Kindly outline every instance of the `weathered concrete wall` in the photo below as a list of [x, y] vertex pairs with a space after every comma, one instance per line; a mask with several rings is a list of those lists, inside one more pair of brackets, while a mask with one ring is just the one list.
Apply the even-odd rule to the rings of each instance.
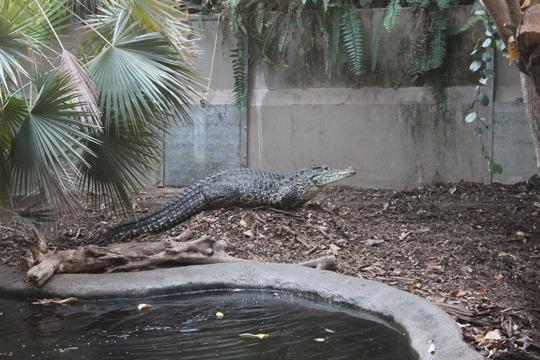
[[[505, 64], [506, 60], [498, 58], [496, 62], [497, 78], [491, 94], [495, 101], [486, 116], [494, 115], [493, 124], [480, 140], [474, 136], [473, 127], [462, 122], [472, 97], [474, 78], [467, 69], [470, 39], [455, 40], [449, 46], [449, 65], [448, 112], [440, 112], [434, 102], [430, 88], [424, 84], [413, 82], [407, 72], [410, 43], [398, 35], [411, 32], [410, 12], [403, 11], [401, 26], [392, 33], [383, 33], [377, 70], [362, 79], [353, 79], [342, 67], [331, 79], [324, 75], [321, 53], [299, 56], [293, 43], [285, 66], [255, 64], [249, 67], [250, 88], [247, 124], [239, 120], [237, 138], [233, 141], [228, 119], [228, 130], [210, 144], [207, 133], [197, 128], [184, 129], [167, 143], [172, 145], [180, 137], [191, 138], [186, 144], [188, 157], [183, 147], [170, 146], [176, 153], [167, 150], [166, 159], [171, 156], [179, 160], [170, 171], [181, 171], [165, 182], [169, 185], [183, 185], [188, 180], [214, 171], [217, 165], [204, 159], [220, 157], [196, 153], [203, 161], [194, 163], [195, 152], [223, 152], [234, 141], [240, 146], [228, 152], [240, 155], [240, 164], [245, 158], [241, 152], [247, 150], [247, 166], [284, 171], [320, 163], [335, 166], [350, 165], [358, 169], [357, 175], [349, 180], [349, 184], [374, 187], [399, 188], [435, 182], [473, 181], [488, 183], [492, 181], [512, 182], [524, 180], [536, 172], [532, 143], [523, 107], [517, 71]], [[219, 33], [216, 52], [209, 103], [224, 110], [233, 104], [231, 67], [229, 49], [234, 48], [234, 41], [223, 39]], [[204, 76], [208, 75], [215, 38], [216, 20], [203, 23], [206, 29], [200, 44], [207, 54], [197, 59]], [[380, 21], [382, 10], [362, 11], [367, 40], [371, 38], [371, 31]], [[492, 177], [481, 153], [481, 144], [504, 168], [503, 174]], [[469, 8], [455, 8], [454, 16], [462, 19], [468, 16]], [[196, 112], [201, 119], [209, 115], [201, 108]], [[173, 162], [165, 160], [165, 173]], [[233, 163], [224, 161], [220, 167], [230, 167]], [[247, 145], [244, 131], [247, 125]], [[202, 142], [209, 146], [194, 146]], [[198, 169], [190, 168], [195, 163]]]
[[519, 74], [516, 68], [508, 65], [508, 60], [499, 55], [495, 60], [497, 77], [495, 84], [495, 93], [493, 135], [493, 156], [504, 168], [503, 174], [495, 175], [493, 181], [511, 183], [520, 181], [540, 172], [535, 165], [536, 161], [530, 127], [526, 116], [520, 84]]
[[201, 21], [194, 21], [193, 25], [201, 39], [197, 42], [201, 52], [195, 56], [194, 61], [199, 71], [201, 78], [200, 83], [204, 89], [209, 88], [205, 98], [205, 105], [193, 104], [189, 112], [194, 122], [193, 126], [178, 126], [171, 129], [165, 136], [165, 143], [162, 173], [157, 175], [163, 186], [180, 186], [189, 184], [209, 174], [227, 169], [247, 166], [247, 144], [246, 109], [241, 109], [234, 105], [232, 88], [233, 80], [231, 69], [232, 67], [230, 51], [236, 45], [229, 35], [224, 37], [216, 17], [209, 17]]

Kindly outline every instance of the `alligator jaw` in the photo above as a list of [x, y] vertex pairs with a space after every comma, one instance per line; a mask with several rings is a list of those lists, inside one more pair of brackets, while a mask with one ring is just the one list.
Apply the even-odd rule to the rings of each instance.
[[325, 174], [321, 175], [321, 177], [318, 183], [318, 186], [321, 187], [325, 186], [329, 184], [343, 179], [354, 175], [357, 172], [351, 167], [347, 167], [349, 168], [339, 169], [334, 169], [330, 170]]

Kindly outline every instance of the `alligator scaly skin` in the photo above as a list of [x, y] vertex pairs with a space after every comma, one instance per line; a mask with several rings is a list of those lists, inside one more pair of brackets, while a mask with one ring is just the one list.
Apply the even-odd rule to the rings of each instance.
[[125, 237], [130, 238], [136, 237], [145, 233], [158, 233], [175, 226], [202, 211], [236, 206], [241, 207], [248, 207], [267, 206], [283, 209], [293, 209], [300, 206], [314, 197], [320, 189], [328, 184], [353, 175], [355, 171], [351, 168], [341, 169], [331, 169], [327, 167], [316, 166], [282, 175], [266, 171], [250, 169], [240, 169], [225, 171], [208, 177], [196, 182], [158, 208], [136, 218], [113, 226], [107, 234], [110, 241]]
[[281, 207], [280, 201], [282, 200], [278, 192], [284, 176], [266, 171], [247, 169], [235, 169], [213, 175], [196, 182], [158, 208], [136, 218], [113, 226], [106, 235], [110, 241], [125, 237], [132, 238], [145, 233], [157, 233], [173, 227], [202, 211], [235, 206], [243, 207], [272, 206], [277, 208]]

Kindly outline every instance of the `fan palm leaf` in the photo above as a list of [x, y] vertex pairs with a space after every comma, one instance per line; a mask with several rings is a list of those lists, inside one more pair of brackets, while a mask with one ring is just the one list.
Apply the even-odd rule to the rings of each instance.
[[188, 103], [192, 102], [191, 95], [195, 93], [194, 87], [195, 72], [191, 66], [176, 56], [176, 52], [161, 33], [146, 33], [142, 31], [137, 23], [131, 22], [127, 12], [122, 10], [116, 21], [109, 45], [105, 45], [97, 56], [89, 62], [88, 69], [100, 95], [99, 104], [105, 115], [105, 121], [116, 123], [123, 121], [125, 125], [133, 129], [139, 129], [143, 126], [163, 126], [164, 122], [171, 121], [177, 119], [189, 123], [190, 119], [185, 109]]
[[98, 200], [103, 199], [115, 209], [132, 210], [131, 195], [141, 187], [144, 180], [153, 169], [152, 165], [159, 159], [162, 139], [155, 131], [140, 131], [133, 133], [127, 128], [111, 128], [98, 136], [99, 142], [89, 144], [90, 150], [97, 156], [92, 156], [90, 152], [85, 155], [85, 161], [89, 163], [88, 167], [81, 166], [80, 171], [82, 172], [81, 187], [86, 193], [96, 195]]
[[13, 186], [16, 193], [28, 194], [38, 189], [44, 194], [48, 203], [56, 206], [61, 205], [69, 188], [70, 188], [79, 172], [78, 167], [79, 162], [88, 165], [83, 156], [87, 153], [92, 153], [86, 143], [98, 142], [88, 132], [88, 125], [83, 124], [79, 119], [87, 115], [79, 110], [81, 104], [77, 102], [73, 84], [67, 76], [54, 74], [44, 80], [34, 101], [28, 104], [26, 113], [21, 111], [21, 122], [13, 141], [10, 151], [10, 164]]
[[54, 28], [59, 30], [67, 26], [68, 15], [64, 8], [66, 0], [40, 0], [39, 4], [43, 12], [38, 11], [35, 0], [0, 0], [0, 95], [8, 93], [10, 85], [21, 86], [20, 77], [29, 77], [21, 63], [32, 61], [25, 53], [26, 49], [31, 48], [35, 51], [40, 52], [39, 45], [47, 42], [52, 38]]

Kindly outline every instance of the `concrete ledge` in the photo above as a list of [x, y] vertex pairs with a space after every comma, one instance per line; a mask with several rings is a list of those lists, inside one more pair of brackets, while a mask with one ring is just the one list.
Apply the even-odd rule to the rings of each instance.
[[[420, 359], [455, 360], [479, 360], [483, 358], [480, 354], [471, 349], [462, 340], [461, 334], [454, 320], [437, 306], [417, 296], [380, 283], [343, 275], [332, 272], [316, 270], [294, 265], [255, 263], [230, 263], [125, 273], [101, 274], [75, 274], [57, 275], [43, 287], [38, 289], [21, 281], [23, 274], [11, 268], [0, 267], [0, 293], [18, 296], [51, 296], [87, 298], [137, 297], [193, 290], [238, 288], [282, 290], [317, 296], [327, 300], [358, 307], [390, 318], [405, 329], [410, 338], [411, 345], [418, 354]], [[433, 343], [436, 351], [432, 354], [428, 351]]]

